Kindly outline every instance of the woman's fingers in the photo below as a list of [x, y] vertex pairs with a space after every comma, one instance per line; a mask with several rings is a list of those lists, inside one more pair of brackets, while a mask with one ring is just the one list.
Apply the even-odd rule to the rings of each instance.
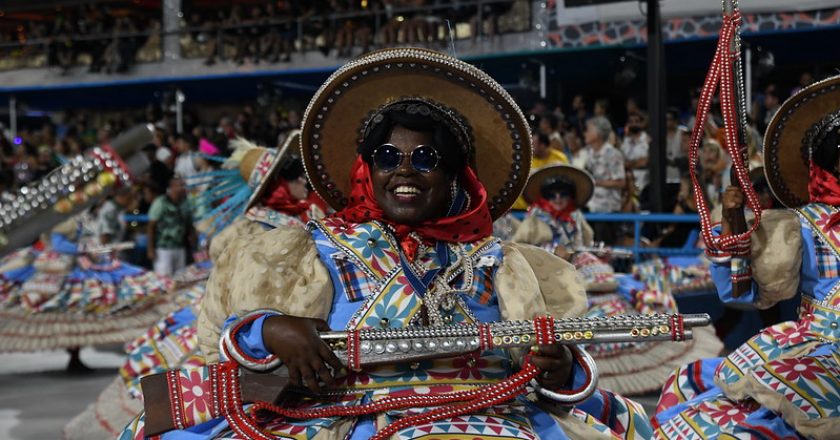
[[560, 369], [564, 364], [563, 360], [557, 358], [545, 356], [532, 356], [531, 360], [534, 365], [539, 368], [546, 371], [555, 371]]
[[300, 368], [301, 370], [301, 376], [304, 386], [305, 386], [314, 393], [320, 393], [320, 387], [315, 372], [316, 370], [312, 368], [312, 364], [303, 363]]
[[569, 348], [561, 345], [540, 345], [537, 354], [532, 355], [531, 360], [534, 365], [544, 371], [540, 376], [539, 381], [542, 385], [552, 387], [557, 387], [565, 385], [568, 381], [571, 372], [572, 360], [572, 356]]
[[291, 384], [298, 386], [302, 386], [301, 380], [301, 376], [299, 368], [296, 364], [286, 364]]
[[319, 353], [324, 362], [331, 366], [336, 373], [344, 369], [344, 366], [335, 354], [330, 349], [324, 342], [319, 345]]
[[318, 378], [329, 387], [333, 387], [335, 385], [335, 381], [332, 375], [329, 370], [321, 359], [319, 359], [312, 364], [313, 369], [317, 372]]

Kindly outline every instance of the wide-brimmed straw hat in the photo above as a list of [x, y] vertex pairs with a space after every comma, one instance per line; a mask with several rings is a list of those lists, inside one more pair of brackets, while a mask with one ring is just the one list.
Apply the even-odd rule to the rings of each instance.
[[207, 156], [209, 160], [224, 161], [222, 170], [199, 173], [187, 179], [191, 188], [201, 188], [201, 192], [191, 199], [196, 214], [198, 229], [209, 235], [214, 235], [228, 226], [238, 217], [257, 204], [277, 172], [286, 164], [295, 159], [300, 137], [300, 130], [295, 130], [288, 135], [283, 145], [277, 150], [262, 147], [242, 138], [238, 138], [231, 142], [234, 152], [229, 158]]
[[811, 151], [828, 131], [840, 128], [840, 76], [835, 76], [805, 88], [784, 102], [770, 122], [764, 138], [764, 168], [768, 183], [773, 193], [780, 202], [789, 208], [797, 208], [810, 202], [808, 188]]
[[563, 179], [568, 181], [574, 185], [575, 189], [575, 193], [574, 197], [576, 206], [581, 207], [585, 206], [593, 195], [594, 187], [594, 178], [586, 171], [576, 167], [568, 165], [552, 165], [537, 170], [533, 172], [526, 186], [523, 196], [528, 203], [532, 203], [539, 199], [541, 195], [541, 187], [545, 184], [555, 179]]
[[254, 189], [245, 207], [246, 211], [253, 206], [259, 201], [266, 189], [270, 187], [269, 182], [273, 181], [276, 173], [286, 164], [296, 159], [296, 154], [299, 150], [301, 130], [294, 130], [288, 134], [283, 144], [276, 152], [270, 151], [273, 156], [269, 165], [264, 168], [261, 165], [262, 153], [253, 153], [257, 157], [253, 160], [250, 159], [247, 153], [240, 165], [240, 170], [243, 176], [247, 174], [249, 183]]
[[488, 193], [488, 204], [494, 220], [504, 214], [517, 198], [527, 181], [531, 156], [530, 134], [526, 119], [509, 94], [495, 81], [476, 67], [437, 51], [418, 48], [395, 48], [371, 52], [351, 61], [332, 74], [316, 93], [305, 112], [302, 125], [301, 154], [308, 177], [315, 191], [335, 210], [345, 207], [350, 190], [350, 173], [367, 126], [371, 118], [385, 107], [403, 101], [421, 101], [451, 117], [466, 135], [468, 159]]

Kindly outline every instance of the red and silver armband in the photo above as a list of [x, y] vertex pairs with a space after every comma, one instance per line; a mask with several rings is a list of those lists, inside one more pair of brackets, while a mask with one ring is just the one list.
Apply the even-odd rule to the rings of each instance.
[[239, 345], [236, 340], [236, 335], [242, 327], [255, 321], [261, 317], [267, 315], [280, 316], [284, 314], [274, 309], [259, 309], [248, 313], [237, 320], [227, 327], [222, 333], [219, 343], [219, 351], [221, 356], [227, 359], [233, 360], [243, 367], [249, 370], [260, 372], [270, 371], [280, 366], [281, 362], [277, 356], [272, 354], [264, 358], [255, 358], [246, 353]]

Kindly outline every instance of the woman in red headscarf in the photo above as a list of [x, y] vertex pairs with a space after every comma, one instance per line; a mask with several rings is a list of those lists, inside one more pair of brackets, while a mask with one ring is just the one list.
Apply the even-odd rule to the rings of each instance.
[[[840, 335], [840, 209], [840, 76], [835, 76], [804, 89], [786, 101], [772, 119], [765, 136], [765, 174], [772, 193], [787, 209], [770, 209], [761, 214], [759, 226], [746, 243], [738, 243], [737, 249], [748, 249], [747, 254], [708, 249], [707, 253], [712, 261], [711, 273], [722, 302], [766, 309], [801, 293], [798, 319], [773, 325], [762, 330], [726, 357], [698, 360], [679, 369], [666, 382], [656, 411], [657, 438], [674, 439], [750, 438], [835, 439], [840, 431], [840, 354], [837, 349]], [[747, 196], [740, 188], [733, 186], [725, 190], [722, 200], [724, 210], [719, 234], [730, 236], [735, 222], [745, 223], [743, 207]], [[776, 202], [759, 188], [750, 206], [772, 206]], [[733, 281], [751, 281], [746, 292], [735, 291]]]
[[[338, 212], [318, 221], [310, 222], [307, 229], [279, 228], [232, 242], [218, 260], [199, 319], [199, 341], [208, 360], [230, 357], [246, 368], [263, 370], [283, 364], [295, 386], [282, 407], [351, 412], [344, 416], [334, 414], [304, 419], [272, 417], [256, 422], [214, 419], [212, 410], [194, 412], [193, 427], [164, 434], [163, 438], [240, 438], [242, 422], [270, 438], [367, 439], [384, 430], [400, 438], [444, 437], [468, 434], [472, 438], [591, 438], [605, 432], [643, 436], [650, 433], [641, 406], [595, 388], [596, 371], [585, 350], [552, 344], [535, 344], [528, 356], [491, 346], [447, 357], [400, 362], [393, 357], [413, 349], [396, 343], [358, 345], [359, 353], [393, 359], [379, 364], [358, 364], [348, 371], [318, 334], [332, 329], [354, 331], [428, 326], [455, 331], [463, 324], [532, 319], [550, 313], [556, 317], [576, 315], [585, 308], [585, 295], [572, 266], [557, 257], [533, 248], [498, 241], [492, 235], [492, 221], [512, 205], [528, 173], [527, 124], [508, 95], [481, 71], [445, 55], [417, 48], [374, 52], [339, 69], [313, 99], [304, 121], [302, 157], [314, 187]], [[523, 397], [504, 402], [494, 400], [521, 375], [520, 365], [539, 367], [532, 401]], [[429, 408], [464, 393], [487, 398], [471, 400], [470, 409], [459, 407], [460, 416], [430, 416]], [[355, 152], [335, 141], [353, 136], [359, 140]], [[393, 406], [403, 399], [428, 401], [409, 409]], [[543, 407], [566, 405], [569, 411], [554, 414]], [[367, 114], [363, 120], [343, 117], [343, 111]], [[393, 97], [396, 84], [414, 96]], [[496, 123], [494, 118], [510, 120], [509, 124]]]

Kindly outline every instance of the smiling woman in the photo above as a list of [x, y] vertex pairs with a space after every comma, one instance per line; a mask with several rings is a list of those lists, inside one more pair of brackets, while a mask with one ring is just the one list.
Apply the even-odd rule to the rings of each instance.
[[[536, 346], [530, 355], [489, 347], [467, 354], [421, 362], [360, 365], [349, 373], [319, 336], [320, 331], [439, 326], [578, 315], [585, 309], [586, 296], [571, 265], [543, 250], [499, 241], [492, 236], [492, 221], [509, 209], [524, 185], [531, 157], [527, 123], [510, 97], [496, 82], [474, 67], [437, 52], [420, 49], [394, 49], [369, 53], [340, 68], [314, 96], [303, 122], [301, 153], [314, 190], [337, 211], [323, 220], [310, 222], [306, 230], [278, 228], [231, 243], [217, 261], [199, 317], [199, 340], [207, 360], [233, 358], [243, 367], [261, 371], [282, 364], [296, 388], [283, 401], [315, 417], [292, 420], [276, 415], [254, 421], [249, 417], [224, 420], [187, 402], [190, 417], [184, 429], [163, 434], [165, 439], [250, 437], [291, 439], [448, 438], [493, 439], [548, 438], [649, 438], [651, 431], [641, 406], [605, 391], [593, 392], [597, 375], [584, 349], [547, 344]], [[534, 373], [532, 398], [507, 395], [509, 386], [524, 391], [523, 371]], [[487, 396], [468, 407], [443, 405], [466, 395]], [[414, 408], [396, 408], [404, 400], [425, 399]], [[568, 411], [546, 411], [557, 404], [569, 405]], [[435, 415], [434, 407], [455, 411]]]
[[432, 133], [411, 130], [398, 125], [393, 128], [388, 139], [388, 146], [378, 148], [373, 156], [374, 160], [392, 150], [392, 155], [400, 159], [396, 167], [392, 169], [383, 168], [383, 160], [376, 160], [371, 174], [374, 194], [387, 219], [397, 223], [410, 225], [420, 223], [426, 220], [444, 215], [449, 196], [448, 191], [452, 178], [436, 165], [427, 171], [418, 170], [414, 163], [423, 160], [415, 158], [422, 157], [422, 148], [432, 148], [433, 155], [426, 153], [427, 157], [432, 156], [437, 157], [438, 153], [430, 145], [433, 141]]

